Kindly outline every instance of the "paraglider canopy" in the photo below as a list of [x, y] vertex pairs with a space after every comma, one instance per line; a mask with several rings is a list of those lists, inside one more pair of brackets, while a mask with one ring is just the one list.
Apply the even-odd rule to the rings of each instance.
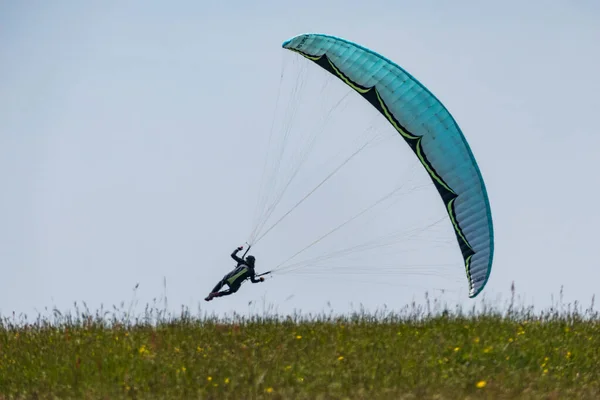
[[333, 36], [309, 33], [296, 36], [283, 43], [283, 48], [300, 54], [332, 74], [353, 89], [381, 113], [410, 147], [433, 182], [445, 206], [464, 260], [470, 297], [475, 297], [483, 290], [490, 276], [494, 249], [493, 225], [490, 206], [483, 178], [470, 147], [456, 122], [444, 105], [426, 88], [410, 74], [393, 62], [371, 50], [352, 42]]

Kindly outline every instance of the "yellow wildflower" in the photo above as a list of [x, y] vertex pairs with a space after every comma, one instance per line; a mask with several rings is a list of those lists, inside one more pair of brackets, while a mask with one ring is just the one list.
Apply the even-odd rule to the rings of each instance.
[[482, 388], [486, 387], [487, 383], [486, 381], [482, 380], [478, 382], [477, 381], [476, 387], [481, 389]]
[[145, 347], [147, 346], [143, 345], [138, 349], [139, 354], [144, 355], [144, 354], [148, 354], [149, 352], [149, 350]]

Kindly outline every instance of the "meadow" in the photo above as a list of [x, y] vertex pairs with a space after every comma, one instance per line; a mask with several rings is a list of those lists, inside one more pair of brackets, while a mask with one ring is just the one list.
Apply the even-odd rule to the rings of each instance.
[[372, 313], [358, 311], [347, 315], [328, 314], [283, 316], [266, 313], [246, 316], [238, 315], [222, 318], [206, 315], [194, 315], [184, 307], [176, 314], [167, 313], [155, 305], [146, 306], [146, 310], [133, 318], [125, 307], [91, 312], [76, 305], [73, 312], [65, 314], [57, 310], [31, 320], [22, 315], [3, 316], [0, 323], [0, 399], [381, 399], [600, 399], [600, 319], [592, 300], [590, 306], [562, 303], [540, 312], [511, 302], [500, 309], [489, 306], [476, 310], [449, 309], [434, 300], [422, 306], [411, 304], [399, 310], [383, 310]]

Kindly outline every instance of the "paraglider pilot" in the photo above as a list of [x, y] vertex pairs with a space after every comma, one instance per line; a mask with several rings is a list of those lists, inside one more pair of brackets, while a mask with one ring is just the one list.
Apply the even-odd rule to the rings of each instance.
[[[256, 278], [255, 273], [255, 257], [251, 255], [248, 256], [244, 259], [237, 256], [237, 253], [243, 249], [241, 245], [232, 252], [231, 257], [238, 263], [235, 269], [224, 276], [222, 280], [218, 282], [209, 295], [204, 300], [209, 301], [216, 297], [220, 297], [232, 294], [238, 291], [244, 281], [249, 278], [253, 284], [265, 281], [263, 277]], [[220, 292], [219, 290], [226, 285], [228, 285], [229, 289]]]

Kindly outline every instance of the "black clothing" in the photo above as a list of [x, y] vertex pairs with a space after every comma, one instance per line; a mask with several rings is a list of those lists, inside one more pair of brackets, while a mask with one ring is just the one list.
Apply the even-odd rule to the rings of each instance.
[[[232, 294], [238, 291], [244, 281], [249, 278], [252, 283], [258, 283], [262, 281], [255, 278], [254, 257], [249, 256], [245, 260], [236, 255], [242, 249], [238, 248], [230, 256], [238, 263], [235, 269], [224, 276], [222, 280], [220, 280], [210, 293], [214, 293], [214, 297], [219, 297]], [[221, 292], [218, 291], [226, 285], [230, 288]]]

